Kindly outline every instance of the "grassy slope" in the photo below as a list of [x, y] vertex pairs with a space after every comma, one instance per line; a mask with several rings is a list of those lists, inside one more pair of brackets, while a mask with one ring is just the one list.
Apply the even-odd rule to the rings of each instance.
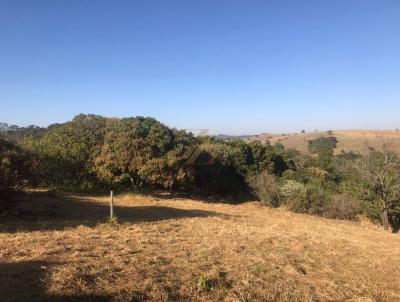
[[[366, 148], [367, 145], [372, 146], [375, 148], [380, 149], [383, 141], [391, 144], [395, 150], [400, 151], [400, 131], [389, 131], [367, 130], [334, 130], [333, 134], [338, 140], [338, 144], [336, 149], [336, 153], [340, 153], [342, 149], [347, 152], [350, 151], [362, 153]], [[288, 148], [295, 148], [306, 154], [308, 153], [308, 141], [314, 139], [328, 135], [326, 131], [321, 131], [319, 132], [311, 132], [302, 134], [300, 133], [288, 134], [284, 136], [280, 135], [272, 135], [272, 138], [269, 138], [269, 135], [261, 135], [247, 139], [247, 141], [258, 139], [263, 142], [268, 138], [272, 144], [279, 142]]]
[[[103, 222], [108, 212], [108, 199], [104, 197], [67, 195], [63, 197], [46, 197], [59, 205], [57, 218], [41, 218], [39, 222], [33, 220], [22, 222], [0, 220], [0, 296], [2, 300], [34, 301], [39, 297], [45, 300], [63, 300], [68, 299], [118, 301], [225, 301], [302, 301], [306, 300], [339, 301], [349, 298], [368, 298], [380, 301], [390, 301], [400, 297], [400, 236], [382, 231], [378, 228], [365, 224], [331, 220], [295, 214], [279, 209], [270, 209], [251, 202], [240, 205], [208, 204], [197, 201], [123, 195], [116, 198], [116, 211], [120, 223], [113, 227]], [[198, 285], [200, 276], [208, 277], [204, 287]]]

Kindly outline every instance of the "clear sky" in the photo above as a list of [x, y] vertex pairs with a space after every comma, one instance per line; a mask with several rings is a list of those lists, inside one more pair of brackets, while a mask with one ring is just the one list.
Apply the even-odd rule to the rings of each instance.
[[184, 0], [180, 1], [166, 0], [121, 1], [57, 0], [0, 0], [0, 121], [22, 125], [34, 124], [42, 125], [69, 120], [78, 113], [93, 113], [108, 116], [152, 116], [170, 126], [180, 128], [208, 128], [213, 133], [235, 134], [345, 128], [400, 128], [400, 0], [388, 0], [275, 0]]

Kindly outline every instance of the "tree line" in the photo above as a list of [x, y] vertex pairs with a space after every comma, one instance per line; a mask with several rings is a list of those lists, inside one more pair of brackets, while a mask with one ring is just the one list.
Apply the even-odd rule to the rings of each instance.
[[294, 149], [286, 149], [280, 144], [270, 145], [268, 141], [247, 143], [241, 140], [224, 140], [213, 137], [197, 137], [185, 131], [169, 128], [153, 118], [146, 117], [114, 118], [80, 114], [71, 121], [42, 128], [33, 126], [8, 129], [3, 125], [0, 135], [0, 201], [4, 204], [13, 192], [25, 186], [94, 191], [113, 189], [162, 189], [223, 198], [233, 202], [255, 197], [265, 204], [275, 207], [283, 206], [292, 211], [342, 219], [355, 219], [361, 214], [389, 228], [398, 229], [400, 217], [400, 158], [386, 146], [380, 151], [371, 148], [364, 154], [347, 153], [333, 154], [337, 141], [332, 132], [323, 137], [309, 142], [310, 155], [304, 155]]

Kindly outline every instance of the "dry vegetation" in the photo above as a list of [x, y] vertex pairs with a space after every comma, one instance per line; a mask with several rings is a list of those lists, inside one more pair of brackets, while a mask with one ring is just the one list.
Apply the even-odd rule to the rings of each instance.
[[271, 209], [252, 202], [239, 205], [215, 204], [165, 196], [119, 195], [115, 201], [118, 224], [112, 226], [106, 222], [108, 211], [108, 198], [99, 196], [58, 195], [53, 196], [36, 191], [31, 198], [57, 202], [57, 216], [26, 218], [22, 221], [10, 215], [0, 217], [0, 301], [68, 300], [93, 301], [339, 301], [350, 299], [357, 301], [400, 301], [400, 236], [386, 232], [368, 223], [337, 221], [290, 213], [282, 209]]
[[[382, 140], [389, 142], [394, 150], [400, 151], [400, 131], [367, 130], [335, 130], [331, 132], [338, 140], [337, 148], [335, 149], [335, 153], [338, 154], [343, 151], [350, 152], [350, 151], [363, 153], [365, 150], [367, 145], [375, 148], [379, 151], [382, 147]], [[282, 143], [287, 148], [296, 148], [304, 154], [308, 154], [308, 141], [321, 137], [328, 136], [327, 131], [315, 131], [317, 132], [296, 133], [281, 135], [272, 135], [264, 134], [247, 139], [247, 141], [255, 140], [257, 139], [263, 142], [270, 139], [271, 144]]]

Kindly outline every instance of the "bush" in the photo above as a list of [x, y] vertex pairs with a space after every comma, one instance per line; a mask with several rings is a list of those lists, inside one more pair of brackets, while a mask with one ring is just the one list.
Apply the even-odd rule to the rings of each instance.
[[26, 161], [25, 154], [21, 150], [10, 143], [4, 141], [0, 139], [0, 201], [6, 199], [10, 193], [21, 188], [25, 184], [24, 176], [26, 168]]
[[282, 196], [288, 199], [292, 199], [305, 198], [306, 196], [306, 190], [305, 185], [296, 181], [292, 180], [287, 180], [284, 185], [280, 188], [280, 192]]
[[295, 181], [287, 180], [280, 190], [280, 195], [284, 204], [286, 205], [288, 209], [294, 212], [299, 213], [305, 213], [313, 215], [321, 215], [323, 214], [327, 199], [327, 193], [320, 185], [316, 184], [311, 184], [305, 185]]
[[313, 183], [308, 185], [307, 188], [307, 194], [308, 208], [306, 212], [309, 214], [322, 216], [324, 212], [324, 210], [329, 199], [329, 194], [325, 188], [320, 184], [317, 182], [318, 183]]
[[280, 189], [280, 194], [285, 205], [291, 210], [295, 212], [306, 212], [307, 208], [308, 208], [307, 194], [306, 188], [304, 184], [297, 182], [293, 180], [287, 180], [284, 184]]
[[270, 206], [275, 207], [279, 206], [279, 187], [275, 177], [268, 172], [264, 171], [255, 175], [251, 175], [248, 180], [249, 185], [252, 189], [257, 198], [262, 202]]
[[360, 212], [360, 206], [358, 202], [351, 198], [345, 195], [341, 194], [342, 195], [336, 195], [332, 196], [327, 204], [323, 214], [324, 217], [338, 219], [354, 220]]

